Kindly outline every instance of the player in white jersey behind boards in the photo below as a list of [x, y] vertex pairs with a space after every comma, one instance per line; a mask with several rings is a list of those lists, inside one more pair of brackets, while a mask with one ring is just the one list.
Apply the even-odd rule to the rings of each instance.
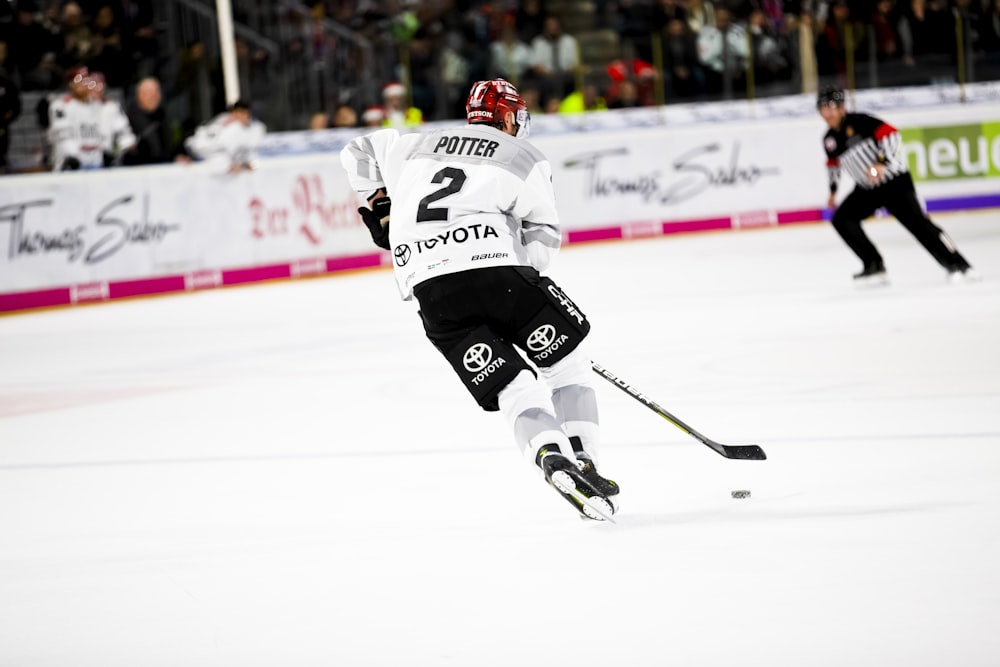
[[[896, 128], [872, 115], [846, 112], [844, 91], [837, 86], [827, 86], [819, 91], [817, 105], [819, 113], [830, 128], [824, 137], [830, 188], [828, 208], [835, 209], [832, 220], [833, 228], [862, 261], [862, 271], [853, 277], [860, 283], [886, 283], [886, 272], [883, 258], [862, 229], [861, 222], [883, 207], [907, 229], [948, 273], [950, 280], [977, 279], [969, 263], [957, 250], [951, 239], [927, 217], [918, 199], [902, 147], [901, 135]], [[835, 208], [837, 188], [842, 170], [856, 183], [855, 189]]]
[[550, 278], [540, 275], [562, 242], [549, 161], [526, 140], [531, 116], [515, 87], [502, 78], [474, 83], [467, 100], [467, 125], [424, 133], [401, 134], [395, 129], [382, 129], [354, 139], [340, 153], [353, 188], [364, 195], [371, 207], [358, 209], [376, 244], [392, 252], [395, 278], [403, 299], [417, 299], [426, 336], [446, 358], [479, 405], [487, 411], [500, 411], [512, 428], [515, 441], [528, 460], [540, 468], [546, 480], [584, 516], [598, 521], [613, 516], [618, 485], [597, 473], [598, 413], [591, 363], [581, 346], [591, 327], [583, 312]]
[[230, 105], [228, 110], [197, 128], [194, 134], [186, 140], [185, 147], [196, 157], [211, 164], [217, 169], [233, 174], [253, 170], [258, 160], [257, 150], [266, 133], [266, 126], [253, 118], [249, 102], [245, 100], [237, 100]]
[[136, 147], [137, 140], [126, 115], [119, 101], [115, 99], [109, 99], [106, 95], [106, 80], [102, 72], [91, 71], [88, 80], [88, 89], [91, 100], [100, 106], [100, 128], [102, 149], [104, 156], [104, 166], [109, 166], [121, 164], [124, 153]]
[[47, 141], [50, 151], [50, 161], [54, 171], [103, 168], [104, 164], [101, 134], [101, 106], [91, 100], [89, 92], [90, 74], [86, 68], [78, 67], [70, 70], [67, 76], [69, 92], [52, 101], [48, 107], [49, 126], [47, 132]]

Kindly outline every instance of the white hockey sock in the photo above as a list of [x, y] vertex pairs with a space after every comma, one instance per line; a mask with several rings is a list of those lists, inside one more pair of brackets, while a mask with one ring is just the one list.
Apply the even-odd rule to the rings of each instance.
[[525, 457], [533, 463], [539, 449], [546, 444], [556, 444], [562, 453], [568, 457], [574, 459], [571, 446], [557, 419], [551, 396], [546, 386], [535, 378], [531, 372], [524, 370], [501, 391], [498, 397], [499, 407], [510, 425], [514, 435], [515, 441]]

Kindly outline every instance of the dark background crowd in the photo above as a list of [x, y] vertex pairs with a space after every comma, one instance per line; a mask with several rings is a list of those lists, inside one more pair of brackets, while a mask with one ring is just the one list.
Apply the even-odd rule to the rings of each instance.
[[[391, 123], [386, 85], [403, 92], [406, 124], [462, 117], [466, 91], [474, 80], [503, 76], [516, 83], [536, 114], [809, 92], [825, 81], [862, 88], [1000, 79], [1000, 0], [458, 0], [430, 2], [363, 0], [233, 0], [240, 92], [270, 131]], [[108, 91], [125, 106], [145, 154], [124, 163], [167, 162], [183, 152], [183, 139], [226, 108], [214, 2], [205, 0], [0, 0], [0, 170], [34, 170], [46, 169], [43, 135], [45, 101], [65, 90], [67, 72], [80, 65], [104, 75]]]

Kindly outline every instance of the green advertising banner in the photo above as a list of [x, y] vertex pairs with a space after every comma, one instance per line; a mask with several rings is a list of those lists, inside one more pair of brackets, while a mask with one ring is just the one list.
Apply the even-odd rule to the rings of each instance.
[[978, 124], [902, 129], [901, 134], [909, 166], [915, 181], [925, 181], [963, 179], [978, 179], [986, 177], [1000, 177], [1000, 122], [986, 122]]

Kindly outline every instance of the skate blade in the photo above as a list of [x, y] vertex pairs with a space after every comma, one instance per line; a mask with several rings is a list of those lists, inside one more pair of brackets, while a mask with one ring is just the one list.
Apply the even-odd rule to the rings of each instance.
[[883, 273], [854, 279], [854, 286], [860, 289], [867, 289], [888, 286], [890, 283], [888, 276]]
[[580, 504], [581, 511], [589, 518], [596, 521], [605, 521], [616, 524], [613, 514], [614, 510], [612, 504], [603, 498], [591, 498], [586, 496], [577, 489], [571, 477], [562, 470], [552, 475], [552, 482], [556, 489]]

